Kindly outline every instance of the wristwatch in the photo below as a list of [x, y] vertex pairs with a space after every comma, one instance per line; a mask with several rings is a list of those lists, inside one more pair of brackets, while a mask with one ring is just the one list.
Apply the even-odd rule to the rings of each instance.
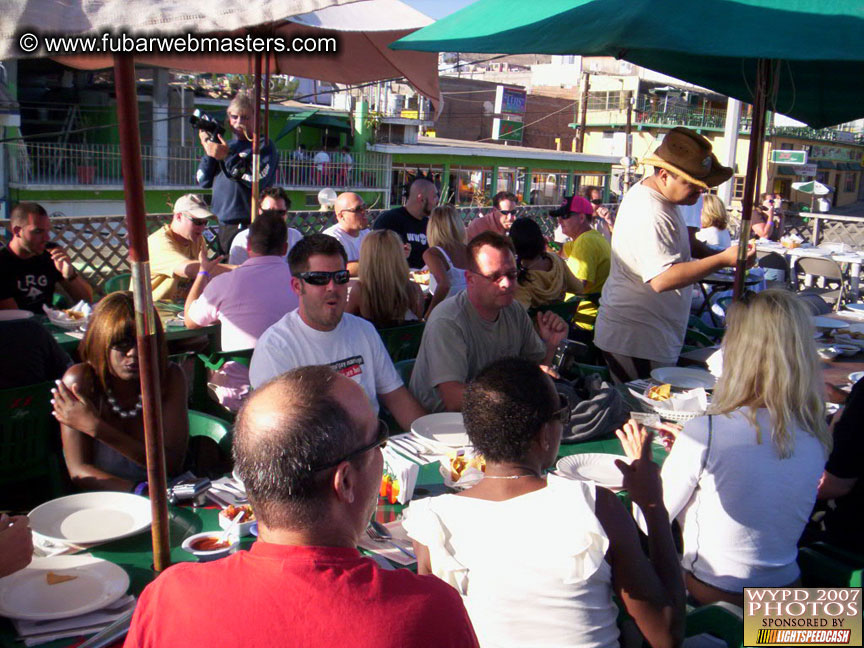
[[78, 278], [79, 274], [77, 270], [73, 267], [73, 271], [71, 276], [69, 277], [64, 277], [65, 282], [66, 281], [73, 281]]

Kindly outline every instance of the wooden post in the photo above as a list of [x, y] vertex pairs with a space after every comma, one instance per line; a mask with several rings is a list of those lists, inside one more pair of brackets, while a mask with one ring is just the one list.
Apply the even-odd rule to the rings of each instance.
[[755, 195], [758, 180], [757, 176], [763, 152], [768, 89], [770, 86], [772, 74], [771, 70], [772, 62], [766, 59], [760, 59], [757, 64], [756, 84], [748, 156], [748, 163], [745, 181], [744, 194], [742, 200], [742, 215], [739, 239], [738, 259], [733, 287], [733, 300], [740, 299], [744, 291], [744, 279], [746, 271], [746, 265], [747, 245], [749, 240], [752, 211], [754, 205]]
[[259, 198], [260, 151], [261, 141], [260, 135], [261, 125], [261, 117], [260, 113], [261, 95], [262, 57], [261, 53], [255, 53], [253, 83], [254, 87], [253, 96], [253, 109], [252, 170], [251, 199], [250, 204], [251, 208], [250, 221], [254, 220], [257, 215]]
[[162, 397], [158, 372], [158, 354], [155, 314], [151, 292], [149, 254], [145, 222], [143, 182], [136, 84], [133, 57], [126, 54], [114, 56], [114, 68], [126, 216], [126, 225], [129, 241], [129, 251], [135, 309], [136, 335], [139, 358], [148, 482], [152, 513], [153, 567], [159, 573], [170, 565], [170, 556], [167, 509], [167, 488], [162, 419]]
[[580, 123], [578, 133], [577, 148], [577, 152], [583, 152], [585, 134], [587, 117], [587, 104], [590, 87], [590, 76], [587, 72], [583, 72], [583, 85], [581, 98]]

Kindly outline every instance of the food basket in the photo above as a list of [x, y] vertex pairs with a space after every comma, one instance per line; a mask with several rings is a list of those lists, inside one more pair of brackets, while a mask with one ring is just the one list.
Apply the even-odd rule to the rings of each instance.
[[51, 323], [61, 328], [72, 330], [82, 327], [86, 328], [92, 313], [92, 307], [87, 303], [82, 301], [71, 308], [67, 309], [55, 310], [43, 304], [43, 310]]

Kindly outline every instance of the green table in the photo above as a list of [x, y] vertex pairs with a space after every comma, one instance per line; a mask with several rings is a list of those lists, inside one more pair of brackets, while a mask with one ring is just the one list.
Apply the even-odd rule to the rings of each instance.
[[[211, 348], [219, 348], [218, 337], [220, 330], [219, 323], [195, 329], [189, 329], [182, 325], [178, 326], [173, 324], [165, 325], [165, 337], [167, 342], [191, 338], [206, 335], [211, 339]], [[76, 355], [78, 347], [82, 339], [69, 334], [67, 330], [53, 324], [44, 317], [43, 324], [62, 348], [71, 355]]]
[[[126, 570], [130, 578], [129, 592], [137, 596], [156, 575], [152, 568], [152, 540], [150, 531], [95, 547], [89, 552], [94, 556], [113, 562]], [[189, 506], [169, 506], [169, 534], [170, 556], [172, 563], [183, 562], [196, 562], [195, 557], [181, 549], [181, 544], [187, 537], [202, 531], [219, 530], [217, 508], [193, 508]], [[584, 453], [603, 453], [623, 455], [622, 447], [617, 437], [610, 436], [576, 444], [562, 444], [558, 457]], [[414, 497], [433, 496], [447, 492], [436, 462], [421, 466]], [[8, 620], [0, 619], [0, 648], [20, 648], [23, 644], [16, 641], [13, 627]], [[376, 516], [382, 523], [397, 519], [405, 506], [398, 505], [380, 504]], [[47, 648], [62, 648], [74, 642], [71, 638], [44, 644]], [[654, 460], [662, 463], [667, 453], [664, 449], [654, 444]], [[254, 536], [241, 539], [240, 549], [248, 549], [255, 540]]]

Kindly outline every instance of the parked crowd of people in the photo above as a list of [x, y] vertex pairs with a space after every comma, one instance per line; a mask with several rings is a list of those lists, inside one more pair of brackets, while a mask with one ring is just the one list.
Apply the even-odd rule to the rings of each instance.
[[[193, 193], [176, 200], [171, 220], [149, 237], [152, 297], [183, 303], [185, 325], [192, 330], [219, 322], [222, 351], [252, 350], [250, 366], [229, 363], [208, 378], [216, 398], [235, 413], [233, 458], [259, 522], [259, 539], [252, 548], [211, 564], [175, 566], [146, 588], [140, 598], [126, 646], [267, 644], [290, 640], [295, 645], [612, 646], [619, 642], [617, 598], [651, 646], [676, 646], [682, 639], [685, 601], [743, 603], [742, 587], [777, 587], [798, 584], [797, 546], [817, 498], [837, 498], [827, 536], [841, 543], [859, 529], [862, 383], [830, 427], [826, 420], [824, 388], [808, 311], [791, 291], [766, 290], [733, 304], [723, 342], [724, 369], [708, 413], [681, 427], [662, 423], [659, 430], [671, 451], [661, 471], [651, 459], [651, 434], [632, 421], [617, 432], [630, 463], [619, 463], [647, 548], [619, 498], [602, 487], [550, 475], [572, 404], [557, 391], [552, 360], [562, 341], [572, 337], [596, 345], [616, 382], [625, 383], [677, 363], [685, 337], [694, 283], [739, 259], [722, 201], [705, 192], [730, 178], [706, 139], [689, 129], [673, 128], [645, 164], [653, 169], [625, 195], [614, 218], [593, 186], [553, 210], [563, 244], [556, 252], [535, 220], [521, 216], [516, 195], [500, 192], [488, 213], [466, 225], [451, 206], [439, 206], [436, 185], [423, 178], [412, 183], [405, 204], [382, 213], [370, 225], [363, 197], [347, 191], [336, 198], [331, 227], [305, 236], [289, 226], [290, 199], [263, 171], [258, 217], [250, 222], [230, 215], [250, 211], [249, 197], [238, 192], [226, 161], [243, 152], [249, 107], [241, 101], [228, 106], [233, 142], [207, 140], [198, 181], [214, 188], [211, 204]], [[58, 378], [52, 401], [71, 481], [78, 488], [129, 491], [146, 478], [133, 294], [119, 290], [97, 303], [74, 365], [37, 324], [0, 321], [1, 381], [10, 386]], [[382, 409], [404, 430], [427, 412], [462, 411], [469, 439], [486, 460], [485, 479], [463, 492], [412, 501], [404, 522], [418, 556], [418, 573], [383, 570], [355, 550], [376, 504], [387, 432]], [[92, 300], [92, 290], [61, 247], [51, 246], [49, 217], [39, 205], [23, 202], [12, 211], [12, 242], [0, 252], [0, 309], [42, 310], [58, 286], [75, 299]], [[187, 382], [181, 367], [171, 362], [156, 314], [167, 468], [170, 475], [181, 473], [188, 443]], [[406, 385], [386, 350], [378, 329], [426, 320], [411, 378]], [[26, 565], [27, 523], [3, 516], [0, 520], [0, 577]], [[753, 233], [768, 237], [779, 224], [777, 196], [766, 195]], [[227, 258], [211, 253], [202, 235], [205, 224], [216, 217]], [[580, 300], [571, 322], [542, 307], [570, 297]], [[231, 610], [238, 623], [212, 623], [212, 609]], [[672, 522], [683, 530], [683, 558], [675, 551]], [[688, 225], [682, 209], [699, 204], [698, 225]], [[425, 292], [410, 271], [426, 268], [430, 274]]]

